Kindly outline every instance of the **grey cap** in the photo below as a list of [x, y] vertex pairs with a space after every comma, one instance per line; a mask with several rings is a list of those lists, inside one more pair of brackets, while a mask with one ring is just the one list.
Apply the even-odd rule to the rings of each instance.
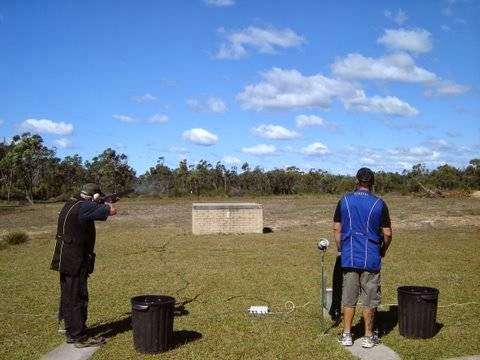
[[104, 195], [101, 190], [99, 185], [94, 183], [87, 183], [82, 186], [81, 194], [88, 196], [93, 196], [97, 193], [101, 195]]

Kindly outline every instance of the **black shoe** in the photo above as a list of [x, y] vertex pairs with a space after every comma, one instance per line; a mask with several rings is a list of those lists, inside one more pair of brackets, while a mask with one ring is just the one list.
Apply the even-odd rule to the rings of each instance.
[[76, 338], [70, 337], [67, 333], [66, 338], [66, 343], [73, 344], [77, 342], [81, 342], [86, 340], [89, 338], [85, 335], [83, 335], [79, 337]]
[[101, 336], [97, 336], [99, 337], [93, 337], [84, 339], [81, 341], [76, 341], [74, 344], [75, 347], [78, 348], [93, 347], [100, 346], [106, 343], [106, 339]]

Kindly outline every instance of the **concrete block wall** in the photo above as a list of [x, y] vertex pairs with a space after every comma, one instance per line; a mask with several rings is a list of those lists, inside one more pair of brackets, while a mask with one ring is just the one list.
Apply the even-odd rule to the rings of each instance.
[[225, 234], [234, 233], [263, 233], [263, 205], [254, 203], [194, 203], [192, 206], [192, 230], [193, 234], [206, 234], [221, 233]]

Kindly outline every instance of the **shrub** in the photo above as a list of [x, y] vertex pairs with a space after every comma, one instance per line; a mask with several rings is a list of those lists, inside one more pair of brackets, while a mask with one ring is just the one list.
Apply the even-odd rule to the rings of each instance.
[[15, 245], [27, 242], [30, 239], [27, 233], [22, 231], [16, 231], [14, 232], [10, 232], [3, 236], [3, 242], [4, 242], [9, 245]]

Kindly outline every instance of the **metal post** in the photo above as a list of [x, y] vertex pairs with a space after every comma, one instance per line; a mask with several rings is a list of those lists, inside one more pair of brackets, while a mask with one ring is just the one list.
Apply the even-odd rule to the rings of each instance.
[[325, 306], [324, 295], [325, 292], [324, 287], [324, 261], [325, 251], [322, 251], [321, 262], [321, 290], [320, 288], [321, 294], [321, 315], [322, 323], [323, 325], [324, 311]]
[[325, 289], [324, 268], [324, 259], [325, 253], [329, 245], [329, 241], [327, 239], [323, 238], [318, 242], [317, 247], [321, 252], [321, 279], [320, 283], [321, 299], [321, 322], [323, 328], [324, 320], [325, 297]]

